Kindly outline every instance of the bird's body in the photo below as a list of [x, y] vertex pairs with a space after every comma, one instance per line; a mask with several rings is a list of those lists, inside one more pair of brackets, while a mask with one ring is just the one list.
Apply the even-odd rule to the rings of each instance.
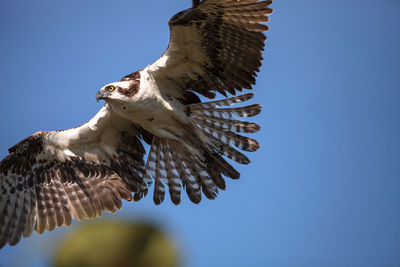
[[[38, 132], [9, 149], [9, 155], [0, 162], [0, 248], [6, 244], [15, 245], [22, 236], [29, 237], [33, 230], [39, 233], [64, 225], [68, 226], [73, 218], [81, 219], [99, 217], [103, 211], [113, 212], [121, 207], [122, 200], [137, 201], [147, 194], [149, 186], [154, 183], [153, 201], [159, 205], [164, 199], [167, 186], [173, 204], [180, 204], [181, 189], [185, 189], [191, 202], [200, 203], [202, 193], [209, 199], [215, 199], [219, 190], [225, 190], [225, 176], [236, 180], [241, 176], [223, 157], [241, 164], [249, 164], [250, 160], [235, 148], [251, 152], [259, 148], [258, 142], [240, 134], [257, 132], [260, 128], [257, 124], [235, 119], [234, 116], [247, 117], [257, 115], [262, 107], [256, 104], [238, 107], [228, 107], [246, 101], [254, 96], [250, 93], [210, 102], [202, 102], [197, 94], [214, 99], [215, 92], [235, 94], [243, 89], [251, 89], [261, 63], [265, 37], [263, 32], [269, 28], [264, 24], [273, 10], [268, 7], [273, 1], [241, 0], [204, 0], [197, 7], [180, 12], [169, 20], [171, 36], [169, 46], [162, 57], [154, 63], [102, 88], [96, 95], [97, 100], [105, 100], [105, 104], [90, 121], [78, 127], [61, 131]], [[145, 151], [142, 141], [150, 145], [148, 160], [144, 160]]]
[[[123, 81], [109, 84], [121, 89], [120, 97], [117, 99], [110, 98], [108, 102], [112, 110], [127, 119], [140, 125], [146, 130], [156, 136], [164, 138], [177, 139], [182, 135], [181, 130], [180, 123], [186, 124], [190, 122], [183, 110], [182, 104], [174, 98], [164, 92], [168, 90], [160, 90], [160, 88], [167, 88], [168, 85], [156, 82], [146, 67], [135, 75], [141, 78], [134, 82], [128, 81]], [[124, 92], [130, 92], [132, 87], [139, 85], [134, 94]]]

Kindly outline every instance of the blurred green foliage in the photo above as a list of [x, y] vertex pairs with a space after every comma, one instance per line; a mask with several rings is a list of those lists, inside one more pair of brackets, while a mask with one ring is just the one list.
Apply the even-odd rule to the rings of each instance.
[[103, 220], [86, 223], [76, 229], [63, 241], [55, 255], [54, 262], [54, 267], [69, 267], [73, 266], [88, 267], [96, 266], [97, 267], [173, 267], [179, 266], [179, 262], [177, 252], [174, 245], [161, 230], [152, 225], [143, 223], [131, 223], [127, 221], [112, 221]]

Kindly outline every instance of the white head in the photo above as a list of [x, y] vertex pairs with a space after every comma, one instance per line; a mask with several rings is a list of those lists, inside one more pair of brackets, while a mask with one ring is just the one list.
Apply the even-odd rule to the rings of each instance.
[[123, 102], [127, 101], [132, 100], [132, 97], [138, 92], [139, 88], [138, 84], [133, 81], [119, 81], [121, 82], [116, 82], [108, 84], [101, 89], [96, 95], [97, 102], [99, 100], [104, 100], [107, 102], [111, 102], [115, 101], [119, 102]]

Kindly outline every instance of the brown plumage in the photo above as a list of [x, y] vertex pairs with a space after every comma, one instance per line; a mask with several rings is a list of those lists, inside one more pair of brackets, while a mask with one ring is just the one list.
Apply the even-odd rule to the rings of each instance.
[[255, 78], [261, 64], [266, 37], [263, 32], [268, 30], [268, 26], [262, 24], [269, 20], [268, 16], [274, 11], [270, 7], [273, 1], [266, 1], [248, 0], [244, 1], [228, 0], [204, 0], [195, 8], [191, 8], [180, 12], [171, 18], [169, 22], [170, 30], [170, 39], [169, 46], [162, 57], [149, 68], [156, 79], [167, 80], [175, 86], [175, 92], [169, 92], [176, 97], [181, 97], [184, 91], [190, 90], [209, 98], [214, 98], [216, 91], [226, 96], [226, 91], [232, 94], [243, 89], [251, 89], [255, 82]]
[[[102, 211], [114, 212], [122, 207], [122, 200], [137, 201], [147, 194], [150, 185], [154, 183], [153, 201], [158, 205], [164, 200], [167, 189], [173, 204], [180, 204], [183, 189], [193, 203], [200, 203], [203, 194], [213, 200], [226, 186], [224, 178], [238, 179], [240, 175], [224, 157], [241, 164], [250, 164], [249, 158], [237, 149], [252, 152], [261, 147], [257, 141], [240, 134], [257, 132], [260, 128], [257, 124], [240, 120], [234, 117], [249, 117], [257, 115], [262, 107], [257, 104], [239, 107], [224, 107], [247, 101], [252, 98], [254, 94], [246, 94], [226, 99], [202, 103], [197, 93], [212, 99], [217, 91], [225, 96], [227, 92], [234, 95], [243, 89], [251, 89], [262, 60], [262, 53], [266, 36], [262, 33], [269, 28], [264, 24], [273, 10], [268, 7], [273, 1], [241, 0], [204, 0], [197, 7], [180, 12], [169, 20], [171, 36], [169, 46], [162, 57], [152, 65], [124, 77], [118, 82], [102, 88], [96, 97], [106, 100], [106, 104], [95, 117], [82, 126], [62, 131], [38, 132], [9, 149], [9, 155], [0, 162], [0, 248], [7, 244], [16, 245], [22, 237], [29, 237], [34, 230], [40, 234], [46, 230], [50, 231], [63, 225], [68, 226], [74, 218], [79, 220], [101, 216]], [[145, 152], [142, 141], [152, 145], [146, 163], [143, 159]]]
[[119, 92], [123, 95], [128, 96], [126, 97], [131, 97], [137, 93], [140, 88], [140, 77], [141, 79], [140, 71], [137, 71], [133, 73], [126, 76], [121, 79], [121, 81], [129, 81], [131, 82], [129, 87], [127, 88], [118, 88]]
[[[70, 130], [57, 132], [39, 132], [24, 140], [9, 150], [10, 154], [0, 162], [0, 249], [8, 242], [11, 246], [19, 242], [22, 233], [24, 237], [31, 236], [33, 229], [40, 234], [46, 230], [50, 231], [63, 225], [70, 226], [72, 218], [83, 219], [101, 216], [102, 211], [114, 212], [122, 206], [122, 200], [133, 200], [131, 193], [139, 190], [144, 165], [143, 156], [145, 151], [138, 137], [139, 131], [132, 123], [121, 118], [112, 117], [104, 112], [106, 106], [94, 119], [98, 128], [98, 134], [93, 135], [90, 131], [90, 123]], [[71, 138], [77, 134], [86, 141], [83, 145], [71, 143], [62, 149], [70, 151], [75, 155], [64, 159], [57, 156], [58, 147], [67, 137]], [[117, 139], [110, 142], [116, 144], [116, 158], [107, 156], [106, 150], [110, 140], [106, 140], [109, 133]], [[101, 160], [95, 160], [89, 154], [95, 152], [105, 157]], [[59, 150], [59, 153], [66, 153]]]

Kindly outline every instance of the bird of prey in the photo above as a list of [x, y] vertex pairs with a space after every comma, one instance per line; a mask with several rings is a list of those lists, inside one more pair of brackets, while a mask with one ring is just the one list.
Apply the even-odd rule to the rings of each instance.
[[[251, 93], [235, 96], [236, 92], [245, 89], [251, 89], [260, 66], [266, 38], [263, 32], [269, 30], [265, 24], [272, 12], [270, 0], [204, 0], [198, 5], [178, 13], [169, 20], [170, 39], [168, 48], [156, 62], [103, 87], [96, 95], [97, 100], [104, 100], [105, 104], [91, 120], [79, 127], [60, 131], [37, 132], [9, 149], [9, 154], [0, 163], [0, 248], [7, 244], [16, 245], [22, 237], [29, 237], [34, 230], [40, 234], [64, 225], [69, 226], [73, 218], [79, 219], [99, 217], [103, 211], [114, 212], [122, 206], [122, 200], [137, 201], [147, 194], [149, 186], [154, 183], [153, 200], [158, 205], [164, 200], [166, 188], [174, 205], [180, 203], [181, 190], [185, 189], [191, 202], [199, 203], [203, 194], [210, 199], [215, 199], [219, 190], [225, 190], [225, 176], [237, 180], [240, 175], [225, 158], [241, 164], [248, 164], [251, 160], [235, 148], [250, 152], [259, 149], [259, 142], [240, 134], [257, 132], [260, 128], [257, 124], [240, 120], [234, 117], [249, 117], [258, 114], [261, 108], [258, 104], [236, 107], [228, 107], [254, 97]], [[217, 92], [226, 97], [228, 92], [234, 97], [203, 103], [198, 96], [213, 99]], [[145, 151], [143, 141], [151, 145], [147, 160], [144, 160]]]

